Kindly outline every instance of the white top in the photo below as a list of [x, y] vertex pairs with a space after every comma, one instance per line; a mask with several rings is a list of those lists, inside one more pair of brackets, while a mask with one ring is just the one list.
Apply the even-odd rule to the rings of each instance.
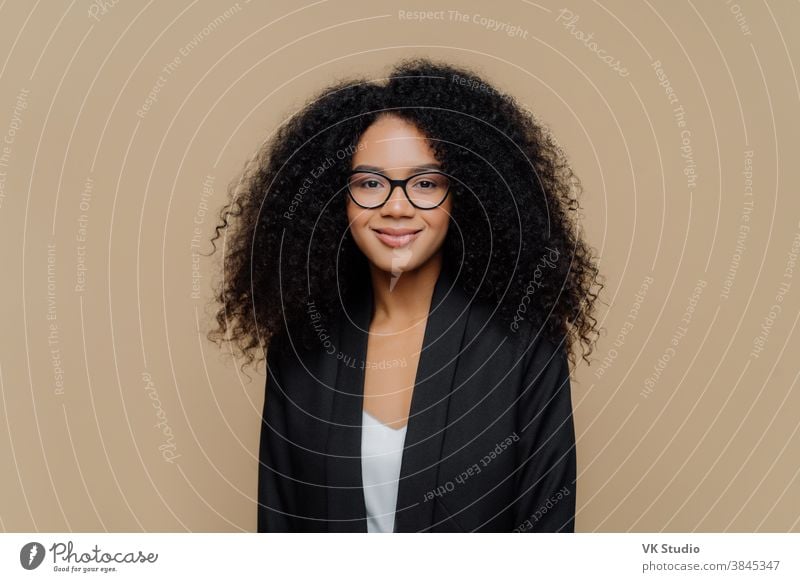
[[407, 424], [400, 429], [393, 429], [363, 410], [362, 418], [361, 462], [364, 497], [366, 508], [368, 533], [393, 532], [400, 471]]

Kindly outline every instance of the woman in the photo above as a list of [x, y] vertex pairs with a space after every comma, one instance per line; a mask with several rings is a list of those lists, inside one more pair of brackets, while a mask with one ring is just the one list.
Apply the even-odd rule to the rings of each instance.
[[260, 447], [258, 532], [574, 531], [576, 459], [568, 367], [581, 343], [590, 351], [597, 332], [592, 310], [600, 288], [590, 249], [573, 230], [578, 203], [571, 186], [578, 183], [553, 141], [517, 102], [467, 70], [423, 58], [399, 62], [386, 81], [341, 81], [321, 92], [284, 124], [250, 161], [224, 208], [214, 241], [227, 229], [223, 285], [218, 289], [217, 329], [210, 339], [233, 341], [250, 365], [261, 348], [266, 349], [267, 379]]

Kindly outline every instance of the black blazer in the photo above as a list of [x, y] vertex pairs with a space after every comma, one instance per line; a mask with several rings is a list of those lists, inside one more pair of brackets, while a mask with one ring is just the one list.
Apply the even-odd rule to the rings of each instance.
[[[525, 326], [515, 331], [496, 322], [489, 307], [466, 296], [448, 269], [443, 267], [435, 286], [412, 398], [400, 473], [394, 532], [485, 532], [574, 531], [576, 461], [568, 363], [564, 343], [555, 343]], [[277, 343], [268, 349], [266, 392], [260, 443], [257, 532], [367, 532], [360, 453], [365, 358], [373, 298], [370, 287], [359, 301], [350, 301], [330, 330], [318, 329], [320, 344], [314, 351], [290, 345], [288, 350], [277, 349]], [[291, 333], [273, 341], [291, 341]]]

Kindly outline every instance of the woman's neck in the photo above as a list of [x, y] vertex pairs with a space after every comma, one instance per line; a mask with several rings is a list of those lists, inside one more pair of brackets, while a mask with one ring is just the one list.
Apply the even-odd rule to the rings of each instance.
[[427, 316], [429, 312], [434, 288], [442, 267], [441, 253], [437, 253], [422, 266], [412, 271], [393, 273], [371, 267], [371, 277], [373, 293], [373, 313], [372, 322], [375, 327], [390, 326], [405, 326], [419, 321]]

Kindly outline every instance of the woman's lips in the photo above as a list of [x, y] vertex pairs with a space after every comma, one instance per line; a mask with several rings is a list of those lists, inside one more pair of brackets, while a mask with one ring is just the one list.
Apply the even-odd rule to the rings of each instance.
[[374, 230], [373, 231], [379, 240], [388, 246], [394, 248], [405, 246], [417, 238], [422, 231], [421, 230], [415, 231], [408, 229], [388, 229]]

